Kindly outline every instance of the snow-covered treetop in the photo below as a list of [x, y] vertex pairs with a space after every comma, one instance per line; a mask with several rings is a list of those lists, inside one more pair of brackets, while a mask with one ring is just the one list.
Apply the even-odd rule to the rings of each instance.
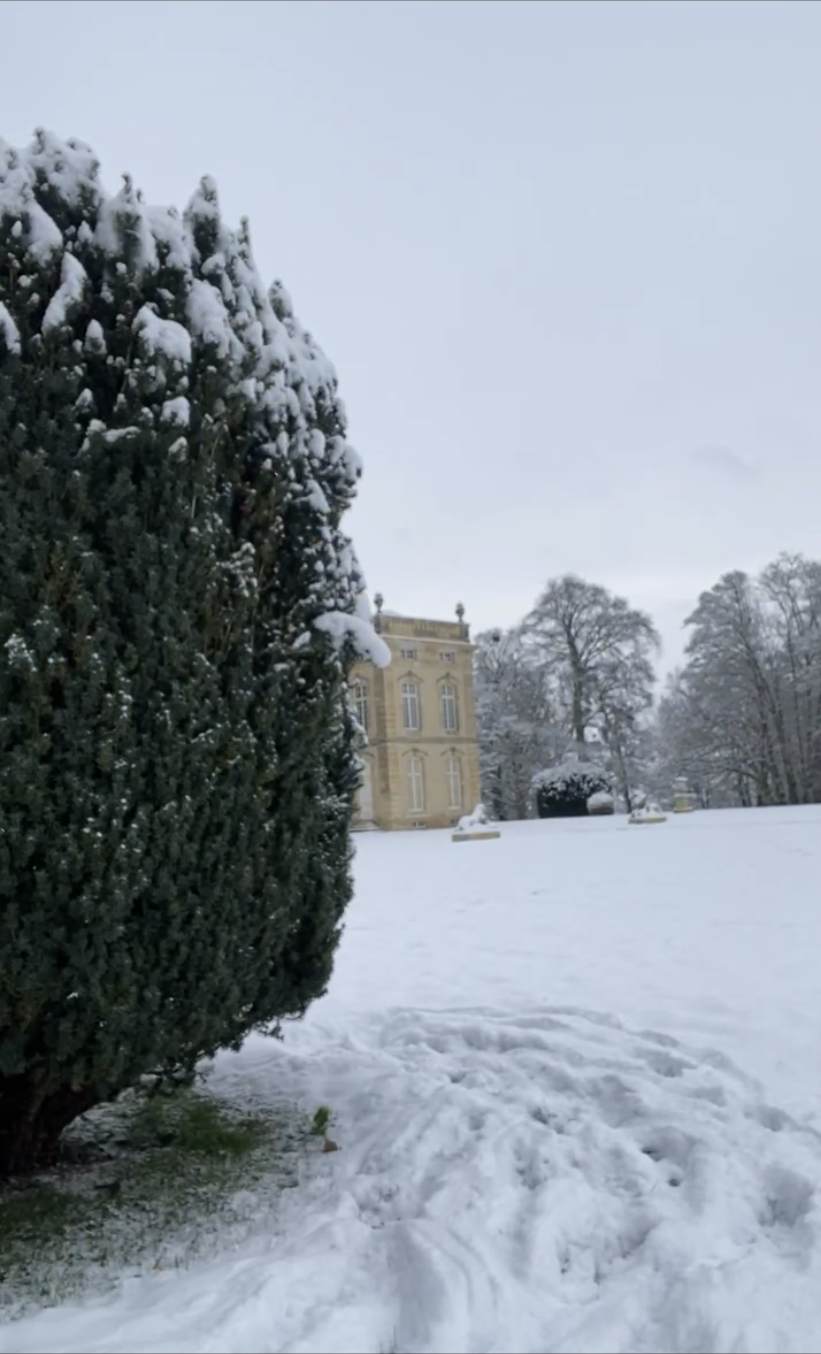
[[533, 787], [538, 788], [561, 787], [576, 782], [588, 782], [602, 788], [609, 784], [609, 778], [598, 764], [581, 762], [575, 757], [571, 757], [552, 767], [539, 771], [533, 778]]
[[[99, 164], [90, 148], [77, 140], [64, 141], [41, 129], [29, 147], [15, 150], [0, 138], [0, 217], [15, 219], [23, 254], [36, 263], [57, 257], [62, 258], [62, 285], [46, 310], [43, 329], [56, 328], [73, 299], [80, 297], [85, 275], [74, 244], [95, 244], [115, 265], [130, 248], [136, 251], [137, 268], [149, 272], [167, 263], [188, 275], [188, 341], [210, 345], [241, 360], [251, 354], [255, 359], [251, 377], [263, 381], [275, 372], [281, 376], [266, 393], [269, 402], [295, 385], [302, 403], [336, 393], [337, 378], [332, 364], [296, 318], [286, 290], [277, 282], [267, 294], [254, 263], [246, 222], [235, 233], [221, 222], [216, 187], [212, 179], [204, 177], [182, 217], [175, 209], [147, 206], [127, 176], [118, 194], [107, 195], [99, 182]], [[173, 359], [188, 360], [189, 353], [178, 329], [144, 311], [139, 320], [150, 343]], [[353, 484], [362, 470], [357, 453], [340, 436], [330, 447], [316, 438], [311, 451], [318, 462], [325, 458], [340, 464]], [[84, 224], [64, 232], [43, 204], [49, 202], [81, 212]], [[209, 258], [202, 257], [201, 245], [205, 239], [214, 248]], [[82, 226], [95, 218], [93, 233]], [[337, 397], [341, 423], [345, 414]]]
[[[296, 317], [288, 294], [279, 281], [267, 292], [254, 263], [247, 221], [234, 231], [223, 224], [214, 180], [204, 177], [184, 212], [146, 204], [127, 176], [118, 194], [107, 194], [100, 183], [98, 160], [87, 145], [39, 129], [29, 147], [17, 150], [0, 139], [0, 243], [12, 262], [13, 281], [7, 289], [0, 281], [0, 355], [25, 360], [29, 345], [58, 341], [83, 316], [85, 349], [105, 352], [106, 337], [96, 317], [88, 321], [84, 307], [95, 288], [105, 294], [106, 280], [128, 272], [151, 298], [129, 322], [147, 362], [156, 364], [157, 383], [169, 382], [166, 412], [173, 423], [188, 424], [184, 402], [191, 365], [218, 359], [234, 398], [246, 404], [258, 427], [261, 464], [285, 460], [294, 467], [286, 475], [317, 522], [317, 586], [306, 600], [306, 620], [338, 643], [346, 642], [381, 666], [389, 661], [389, 651], [373, 630], [364, 584], [351, 544], [338, 527], [341, 516], [352, 501], [361, 471], [361, 460], [346, 438], [346, 418], [333, 366]], [[175, 296], [165, 285], [173, 277]]]

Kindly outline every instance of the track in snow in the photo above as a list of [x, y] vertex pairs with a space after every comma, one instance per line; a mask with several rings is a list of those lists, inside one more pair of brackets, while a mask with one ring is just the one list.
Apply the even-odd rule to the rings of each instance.
[[273, 1094], [334, 1105], [339, 1153], [314, 1160], [300, 1189], [287, 1194], [271, 1231], [238, 1253], [177, 1276], [159, 1276], [132, 1282], [120, 1296], [87, 1308], [39, 1315], [6, 1329], [4, 1349], [140, 1351], [396, 1351], [400, 1354], [514, 1351], [724, 1352], [821, 1349], [821, 1143], [816, 1133], [764, 1103], [754, 1084], [720, 1056], [698, 1052], [661, 1035], [634, 1032], [594, 1014], [560, 1008], [505, 1015], [483, 1010], [360, 1017], [343, 1041], [319, 1025], [292, 1031], [284, 1048], [254, 1039], [241, 1054], [220, 1061], [213, 1080], [220, 1093], [261, 1102]]

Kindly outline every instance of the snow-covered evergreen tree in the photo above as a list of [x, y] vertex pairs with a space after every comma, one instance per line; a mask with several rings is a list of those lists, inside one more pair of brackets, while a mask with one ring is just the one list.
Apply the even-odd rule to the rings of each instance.
[[544, 818], [585, 816], [588, 812], [588, 801], [596, 795], [611, 794], [611, 782], [606, 772], [592, 763], [582, 763], [574, 756], [557, 765], [544, 770], [534, 777], [533, 788], [538, 816]]
[[214, 184], [204, 180], [184, 215], [147, 206], [127, 179], [116, 197], [105, 195], [91, 150], [41, 132], [25, 151], [0, 145], [0, 1037], [0, 1174], [49, 1154], [70, 1119], [151, 1069], [179, 1068], [305, 1007], [326, 986], [350, 885], [348, 825], [357, 769], [345, 676], [358, 651], [385, 663], [389, 655], [370, 627], [363, 580], [341, 522], [355, 492], [360, 463], [348, 443], [333, 368], [298, 322], [281, 285], [266, 294], [253, 263], [246, 225], [234, 233], [222, 223]]

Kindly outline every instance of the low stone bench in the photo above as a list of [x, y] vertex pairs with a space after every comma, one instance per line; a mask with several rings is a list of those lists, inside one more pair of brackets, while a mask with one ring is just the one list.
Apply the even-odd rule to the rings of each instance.
[[500, 838], [501, 834], [498, 830], [481, 828], [482, 829], [473, 830], [466, 832], [454, 832], [452, 835], [452, 842], [484, 840]]

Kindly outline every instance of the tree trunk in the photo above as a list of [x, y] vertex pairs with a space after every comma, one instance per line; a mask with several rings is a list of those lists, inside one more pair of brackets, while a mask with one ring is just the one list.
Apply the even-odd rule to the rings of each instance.
[[53, 1163], [59, 1155], [59, 1142], [64, 1129], [80, 1115], [88, 1111], [100, 1098], [95, 1088], [87, 1086], [76, 1089], [65, 1087], [40, 1100], [32, 1076], [21, 1075], [0, 1079], [0, 1178], [43, 1168]]
[[575, 740], [580, 747], [585, 743], [586, 724], [584, 715], [582, 679], [574, 674], [573, 685], [572, 710], [572, 719], [574, 736]]
[[615, 739], [615, 751], [619, 769], [619, 775], [621, 782], [622, 792], [628, 813], [632, 813], [633, 807], [628, 774], [620, 740]]

